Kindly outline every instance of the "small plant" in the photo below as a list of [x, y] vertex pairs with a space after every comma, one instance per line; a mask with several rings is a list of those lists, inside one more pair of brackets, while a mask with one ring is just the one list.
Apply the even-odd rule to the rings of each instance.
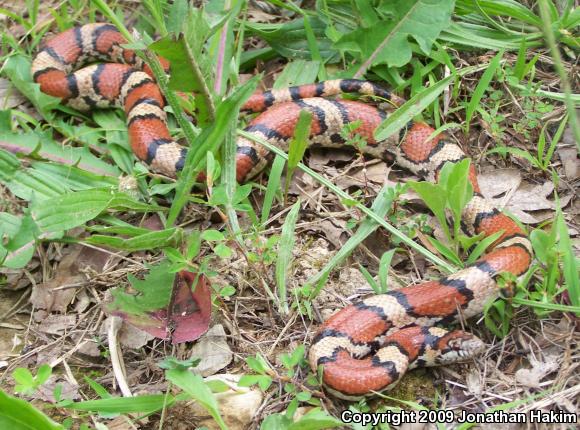
[[340, 136], [344, 139], [346, 146], [351, 146], [358, 152], [361, 157], [367, 144], [366, 139], [361, 135], [357, 131], [361, 124], [361, 120], [356, 120], [346, 125], [342, 128], [340, 132]]
[[278, 373], [259, 353], [254, 357], [246, 357], [246, 363], [257, 375], [243, 375], [238, 385], [243, 386], [257, 385], [264, 391], [268, 390], [274, 380], [282, 384], [284, 392], [292, 398], [284, 413], [272, 414], [265, 418], [261, 425], [260, 430], [295, 430], [299, 429], [310, 430], [332, 428], [344, 425], [344, 423], [329, 415], [317, 407], [298, 419], [293, 420], [300, 402], [315, 406], [320, 406], [319, 400], [312, 394], [321, 394], [296, 381], [299, 372], [308, 371], [306, 379], [307, 385], [317, 387], [319, 383], [316, 376], [310, 372], [309, 368], [304, 356], [305, 352], [305, 346], [301, 345], [289, 354], [281, 354], [280, 360], [284, 369], [284, 373]]
[[547, 172], [557, 145], [565, 129], [568, 119], [568, 115], [566, 115], [559, 125], [548, 146], [546, 146], [547, 142], [546, 130], [548, 125], [548, 122], [542, 127], [538, 141], [536, 154], [534, 155], [528, 151], [513, 147], [504, 146], [500, 146], [487, 152], [489, 153], [498, 153], [504, 156], [508, 154], [523, 158], [529, 162], [535, 167]]
[[47, 364], [43, 364], [38, 369], [36, 376], [35, 376], [26, 368], [18, 368], [13, 371], [12, 376], [16, 384], [13, 390], [17, 393], [21, 393], [25, 395], [33, 395], [38, 389], [38, 388], [48, 381], [52, 373], [52, 368]]

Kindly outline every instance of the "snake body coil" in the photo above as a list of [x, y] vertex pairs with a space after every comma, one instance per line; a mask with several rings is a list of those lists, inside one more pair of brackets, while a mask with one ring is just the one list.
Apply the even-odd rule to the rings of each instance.
[[[462, 225], [467, 234], [488, 236], [501, 232], [491, 251], [474, 263], [447, 277], [372, 296], [341, 310], [325, 322], [317, 333], [309, 352], [309, 360], [313, 371], [322, 366], [324, 383], [329, 391], [341, 398], [354, 399], [393, 387], [407, 370], [419, 366], [431, 366], [466, 360], [484, 349], [484, 343], [471, 334], [459, 330], [449, 331], [437, 326], [482, 313], [485, 303], [498, 295], [497, 276], [504, 271], [519, 276], [526, 272], [532, 260], [531, 245], [524, 231], [512, 220], [503, 214], [480, 194], [473, 165], [469, 177], [475, 193], [462, 214]], [[166, 124], [165, 101], [150, 73], [133, 51], [120, 47], [127, 42], [114, 26], [107, 24], [90, 24], [68, 30], [49, 40], [33, 61], [32, 74], [43, 92], [61, 98], [63, 103], [81, 111], [112, 107], [125, 108], [130, 142], [135, 155], [154, 170], [173, 177], [183, 166], [187, 150], [172, 139]], [[434, 130], [423, 123], [412, 124], [399, 135], [377, 142], [372, 134], [387, 114], [363, 102], [323, 98], [347, 92], [378, 96], [388, 100], [397, 100], [389, 92], [369, 82], [354, 80], [335, 80], [252, 95], [242, 109], [261, 113], [247, 126], [246, 131], [283, 149], [293, 136], [300, 112], [305, 109], [312, 113], [310, 141], [321, 146], [336, 147], [345, 145], [341, 132], [346, 125], [356, 121], [359, 125], [356, 132], [368, 142], [362, 151], [374, 157], [384, 158], [393, 153], [399, 165], [431, 181], [436, 180], [438, 173], [446, 162], [455, 162], [467, 158], [460, 147], [441, 136], [429, 139]], [[237, 142], [237, 181], [242, 182], [260, 172], [272, 157], [268, 150], [248, 139], [239, 138]], [[84, 67], [82, 65], [95, 61], [107, 62]]]

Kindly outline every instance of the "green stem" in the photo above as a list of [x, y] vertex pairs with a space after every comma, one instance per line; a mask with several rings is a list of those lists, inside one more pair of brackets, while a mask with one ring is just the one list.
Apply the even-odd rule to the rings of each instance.
[[572, 306], [555, 303], [546, 303], [520, 298], [512, 298], [511, 301], [516, 304], [520, 304], [533, 307], [552, 310], [556, 311], [569, 312], [573, 313], [580, 314], [580, 306]]
[[552, 28], [552, 23], [548, 6], [547, 0], [540, 0], [539, 5], [540, 15], [542, 19], [543, 29], [547, 44], [550, 50], [554, 63], [555, 68], [560, 77], [561, 85], [565, 95], [564, 101], [569, 114], [570, 122], [578, 149], [580, 152], [580, 125], [576, 113], [574, 104], [571, 97], [571, 86], [564, 68], [561, 56], [557, 46], [556, 40]]
[[201, 94], [205, 101], [208, 111], [208, 118], [210, 122], [214, 122], [216, 113], [215, 105], [209, 89], [206, 83], [205, 78], [192, 52], [192, 50], [186, 38], [184, 36], [183, 41], [186, 49], [187, 59], [192, 70], [195, 76], [196, 81], [200, 84], [201, 88]]

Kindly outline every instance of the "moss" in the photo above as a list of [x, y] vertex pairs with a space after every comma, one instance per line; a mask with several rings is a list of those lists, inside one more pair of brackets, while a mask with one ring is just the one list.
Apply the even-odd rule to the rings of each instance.
[[384, 394], [393, 399], [382, 399], [378, 400], [382, 406], [397, 407], [405, 409], [411, 409], [397, 400], [415, 402], [423, 404], [427, 401], [430, 406], [436, 394], [436, 389], [433, 380], [433, 375], [426, 369], [417, 369], [406, 374], [395, 388]]

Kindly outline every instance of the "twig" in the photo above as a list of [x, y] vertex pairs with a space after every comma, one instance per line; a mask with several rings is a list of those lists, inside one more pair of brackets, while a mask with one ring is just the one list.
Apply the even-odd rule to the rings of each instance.
[[133, 396], [131, 392], [126, 379], [124, 362], [120, 351], [118, 337], [119, 331], [122, 325], [122, 320], [120, 317], [112, 316], [109, 321], [108, 338], [108, 344], [114, 376], [124, 397], [131, 397]]

